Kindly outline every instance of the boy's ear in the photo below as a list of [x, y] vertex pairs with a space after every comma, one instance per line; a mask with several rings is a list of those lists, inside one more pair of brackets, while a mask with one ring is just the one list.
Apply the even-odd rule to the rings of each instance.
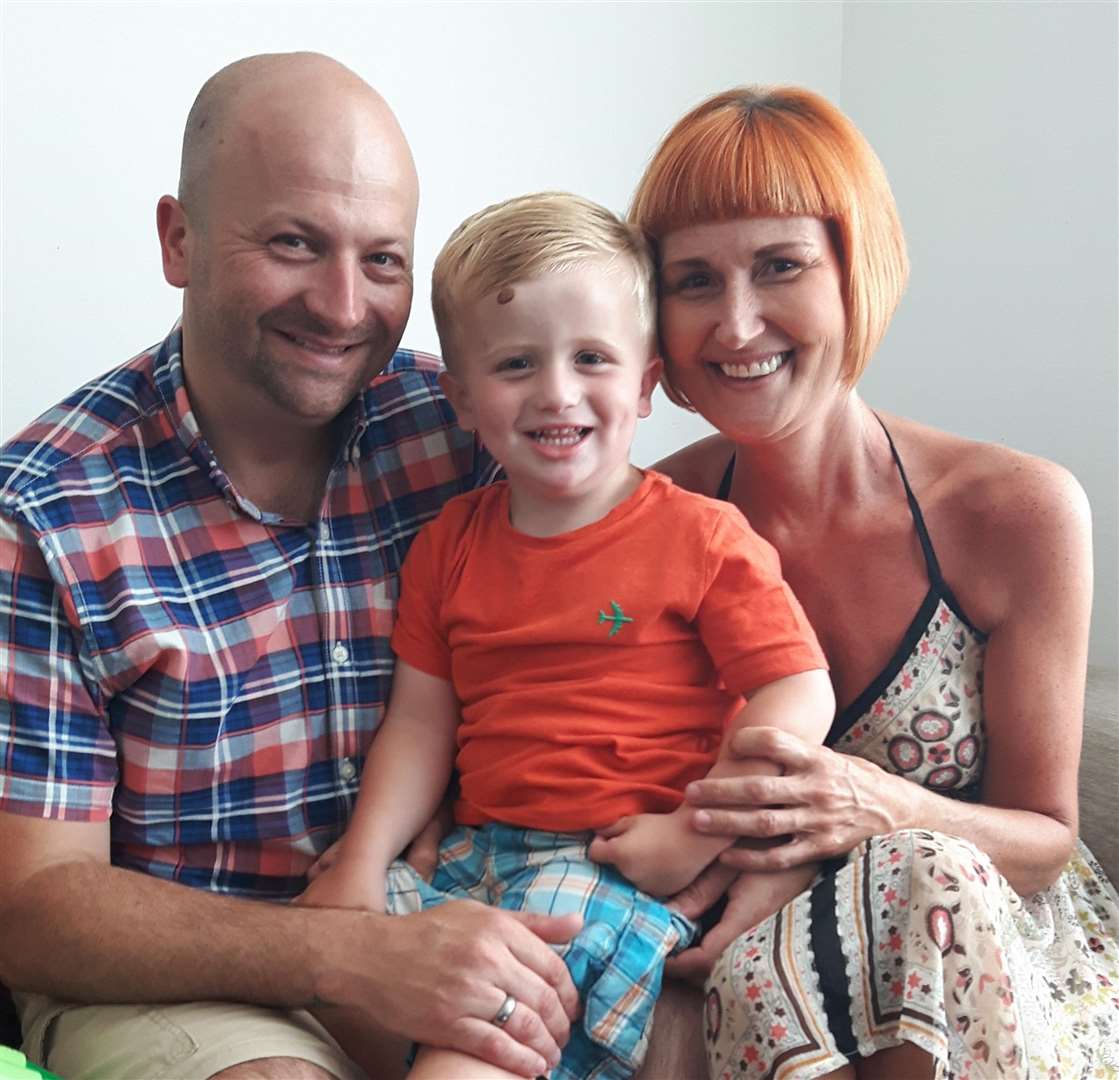
[[464, 385], [448, 371], [444, 370], [438, 375], [438, 381], [441, 389], [453, 407], [459, 427], [468, 432], [474, 432], [476, 427], [468, 393]]
[[638, 408], [638, 417], [643, 418], [649, 416], [652, 410], [651, 397], [660, 379], [663, 369], [663, 360], [658, 356], [654, 356], [650, 360], [642, 376], [641, 391]]

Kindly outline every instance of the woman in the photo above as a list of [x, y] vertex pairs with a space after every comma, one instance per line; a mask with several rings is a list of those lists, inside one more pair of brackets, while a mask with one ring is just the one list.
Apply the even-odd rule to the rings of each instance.
[[735, 752], [778, 763], [783, 776], [702, 782], [688, 791], [701, 829], [767, 841], [734, 849], [723, 861], [744, 871], [819, 863], [817, 883], [768, 918], [730, 902], [706, 949], [727, 947], [707, 982], [708, 1060], [713, 1075], [812, 1077], [1108, 1076], [1119, 1034], [1119, 900], [1076, 836], [1076, 791], [1091, 585], [1088, 507], [1076, 480], [1056, 465], [871, 411], [854, 389], [903, 292], [908, 264], [894, 202], [879, 162], [853, 125], [823, 98], [800, 89], [738, 89], [708, 100], [679, 122], [658, 150], [639, 187], [631, 214], [657, 245], [662, 285], [661, 328], [669, 395], [708, 419], [721, 433], [681, 452], [662, 465], [681, 485], [732, 501], [773, 544], [828, 656], [840, 710], [824, 749], [766, 732], [743, 733]]

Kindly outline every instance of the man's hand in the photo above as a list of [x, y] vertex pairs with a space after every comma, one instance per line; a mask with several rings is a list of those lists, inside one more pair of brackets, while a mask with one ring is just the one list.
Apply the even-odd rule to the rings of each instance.
[[[579, 916], [553, 917], [504, 911], [469, 901], [453, 901], [414, 915], [379, 918], [369, 926], [368, 948], [352, 933], [341, 942], [333, 932], [329, 950], [338, 967], [324, 977], [321, 994], [323, 1004], [363, 1008], [382, 1028], [400, 1033], [424, 1045], [457, 1050], [528, 1078], [545, 1074], [558, 1062], [578, 1007], [578, 997], [564, 963], [548, 945], [568, 942], [582, 926]], [[491, 1022], [509, 993], [518, 1003], [507, 1023], [499, 1028]]]

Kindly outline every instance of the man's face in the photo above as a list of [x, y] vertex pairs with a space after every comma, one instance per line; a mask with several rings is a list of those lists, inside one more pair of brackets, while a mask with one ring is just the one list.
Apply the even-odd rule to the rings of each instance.
[[289, 114], [236, 125], [214, 155], [214, 170], [206, 186], [205, 208], [188, 227], [186, 244], [188, 275], [184, 312], [184, 351], [189, 385], [214, 402], [244, 411], [244, 422], [317, 427], [330, 422], [388, 361], [399, 343], [411, 306], [413, 241], [416, 207], [415, 182], [406, 153], [359, 109], [341, 104], [330, 125]]

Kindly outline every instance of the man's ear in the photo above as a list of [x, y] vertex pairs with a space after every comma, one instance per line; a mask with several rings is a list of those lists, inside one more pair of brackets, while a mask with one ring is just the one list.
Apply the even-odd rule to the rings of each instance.
[[168, 283], [177, 288], [186, 287], [189, 283], [188, 225], [185, 210], [177, 199], [169, 195], [162, 196], [157, 205], [157, 229], [160, 243], [164, 276]]
[[643, 374], [641, 384], [641, 393], [638, 408], [638, 416], [642, 418], [649, 416], [652, 410], [651, 397], [660, 379], [663, 369], [663, 362], [659, 356], [654, 356], [650, 360]]
[[448, 371], [444, 370], [438, 375], [438, 381], [441, 389], [453, 407], [459, 427], [468, 432], [476, 431], [476, 427], [468, 393], [463, 383]]

